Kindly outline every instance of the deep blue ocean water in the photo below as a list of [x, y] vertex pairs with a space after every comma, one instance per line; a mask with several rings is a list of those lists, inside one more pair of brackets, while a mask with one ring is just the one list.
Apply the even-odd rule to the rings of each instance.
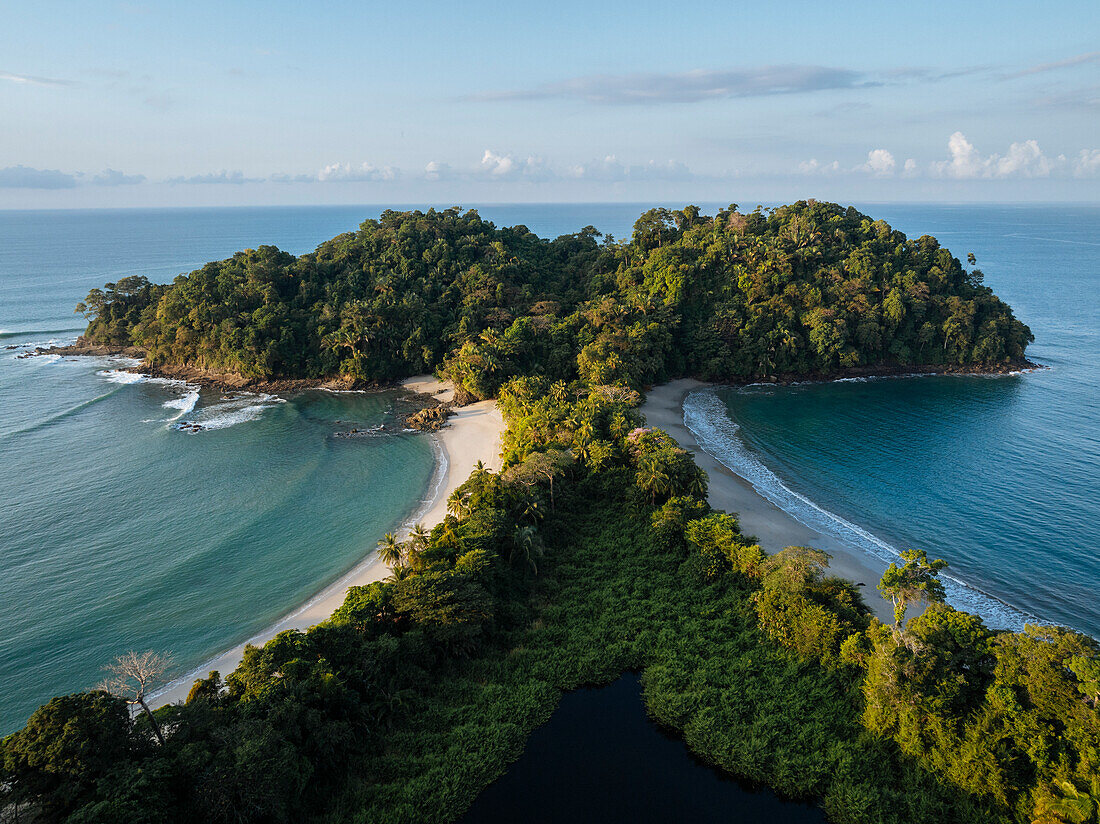
[[[298, 254], [380, 212], [378, 207], [291, 208], [0, 212], [0, 622], [0, 733], [19, 727], [32, 709], [53, 695], [95, 685], [103, 664], [127, 648], [170, 650], [182, 673], [265, 627], [358, 562], [384, 532], [409, 518], [421, 504], [434, 465], [429, 439], [404, 435], [348, 440], [333, 437], [350, 426], [373, 427], [391, 418], [396, 393], [338, 394], [314, 392], [280, 398], [199, 392], [180, 384], [135, 380], [108, 359], [17, 358], [32, 345], [72, 340], [83, 325], [71, 309], [92, 287], [135, 273], [161, 282], [244, 248], [271, 243]], [[926, 378], [723, 392], [711, 418], [727, 424], [721, 445], [764, 492], [785, 487], [793, 494], [779, 503], [796, 512], [805, 505], [793, 492], [871, 536], [868, 551], [915, 545], [947, 558], [959, 579], [999, 600], [981, 602], [1010, 625], [1025, 613], [1100, 634], [1096, 589], [1100, 585], [1097, 394], [1100, 377], [1100, 209], [1083, 207], [889, 206], [861, 207], [909, 234], [933, 233], [959, 257], [973, 250], [990, 284], [1037, 334], [1031, 355], [1052, 369], [1011, 378]], [[644, 206], [633, 204], [481, 206], [481, 214], [501, 225], [523, 224], [549, 238], [590, 225], [623, 238]], [[191, 435], [173, 424], [198, 419], [208, 428]]]
[[786, 387], [758, 386], [714, 390], [693, 396], [687, 404], [689, 424], [708, 440], [707, 449], [795, 518], [890, 561], [899, 549], [917, 547], [948, 560], [949, 601], [982, 615], [992, 627], [1021, 628], [1026, 621], [1063, 624], [1100, 637], [1100, 428], [1100, 208], [1033, 206], [887, 206], [863, 209], [911, 235], [933, 234], [958, 257], [974, 252], [990, 286], [1032, 330], [1036, 339], [1027, 356], [1049, 369], [998, 377], [952, 376], [854, 380]]

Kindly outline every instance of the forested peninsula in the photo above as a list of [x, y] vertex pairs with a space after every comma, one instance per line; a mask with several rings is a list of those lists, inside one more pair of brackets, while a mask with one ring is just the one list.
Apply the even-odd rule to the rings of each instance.
[[641, 215], [628, 242], [619, 243], [589, 227], [547, 242], [521, 226], [498, 229], [472, 211], [388, 212], [298, 258], [268, 246], [245, 251], [159, 286], [137, 275], [93, 291], [78, 309], [91, 318], [84, 345], [141, 349], [152, 367], [189, 368], [250, 380], [333, 379], [370, 386], [440, 369], [478, 399], [492, 398], [507, 379], [521, 375], [640, 387], [687, 375], [710, 381], [750, 381], [912, 370], [999, 370], [1021, 366], [1032, 334], [983, 283], [980, 270], [966, 268], [931, 236], [912, 240], [849, 207], [802, 201], [779, 209], [741, 214], [734, 205], [710, 218], [690, 206], [679, 212], [656, 208]]
[[519, 755], [530, 732], [549, 717], [563, 692], [640, 671], [648, 713], [718, 769], [821, 804], [834, 822], [1096, 822], [1100, 800], [1100, 646], [1091, 638], [1057, 626], [998, 632], [944, 603], [938, 563], [915, 551], [886, 573], [879, 590], [896, 608], [893, 624], [874, 619], [855, 585], [830, 575], [826, 554], [800, 546], [767, 556], [732, 515], [709, 508], [706, 475], [665, 432], [647, 427], [639, 411], [645, 386], [681, 375], [732, 381], [825, 377], [852, 371], [1003, 370], [1022, 366], [1030, 332], [989, 289], [931, 237], [911, 240], [852, 209], [806, 201], [772, 211], [647, 211], [625, 244], [587, 230], [545, 242], [522, 227], [498, 229], [471, 212], [388, 213], [298, 259], [264, 246], [159, 286], [131, 277], [88, 296], [88, 345], [140, 348], [152, 366], [193, 368], [258, 381], [286, 378], [381, 383], [435, 368], [473, 398], [495, 398], [507, 422], [500, 473], [478, 467], [451, 497], [445, 522], [380, 549], [393, 574], [385, 581], [354, 588], [331, 618], [305, 632], [289, 631], [246, 653], [238, 670], [196, 681], [187, 702], [131, 717], [123, 698], [104, 690], [56, 697], [3, 743], [0, 789], [9, 808], [49, 822], [451, 822]]

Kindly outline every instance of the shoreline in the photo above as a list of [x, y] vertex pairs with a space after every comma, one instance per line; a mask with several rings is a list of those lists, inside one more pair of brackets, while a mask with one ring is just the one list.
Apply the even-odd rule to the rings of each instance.
[[[81, 356], [123, 356], [141, 360], [142, 364], [127, 370], [154, 377], [185, 381], [201, 387], [227, 391], [251, 391], [271, 394], [312, 389], [348, 390], [384, 388], [424, 379], [419, 377], [391, 384], [374, 384], [344, 377], [252, 379], [236, 373], [215, 371], [193, 366], [164, 364], [154, 365], [147, 362], [147, 352], [137, 347], [109, 346], [89, 343], [82, 334], [73, 343], [61, 346], [39, 347], [19, 357], [31, 357], [42, 355]], [[837, 369], [832, 371], [796, 375], [787, 373], [761, 378], [735, 379], [731, 378], [711, 381], [709, 385], [747, 386], [752, 385], [768, 385], [783, 386], [822, 383], [863, 378], [870, 379], [923, 376], [1002, 376], [1051, 368], [1046, 365], [1025, 359], [990, 365], [902, 365], [886, 363]]]
[[865, 602], [875, 616], [888, 625], [893, 623], [892, 607], [877, 593], [876, 586], [888, 564], [831, 536], [805, 525], [761, 495], [748, 480], [736, 474], [704, 449], [684, 422], [683, 400], [692, 392], [716, 385], [686, 377], [652, 388], [640, 410], [649, 426], [663, 430], [673, 437], [681, 447], [692, 453], [697, 464], [706, 471], [709, 479], [708, 500], [712, 507], [736, 515], [744, 534], [755, 538], [766, 552], [772, 554], [790, 546], [811, 546], [831, 554], [829, 573], [861, 585]]
[[[453, 410], [446, 426], [428, 434], [436, 448], [436, 469], [430, 481], [425, 502], [397, 532], [401, 539], [407, 536], [411, 524], [420, 523], [430, 530], [445, 517], [450, 494], [468, 478], [474, 464], [480, 460], [495, 471], [500, 469], [501, 439], [504, 427], [503, 418], [494, 401], [479, 401]], [[344, 601], [349, 587], [366, 585], [386, 578], [391, 573], [373, 549], [345, 574], [291, 610], [274, 624], [172, 681], [151, 695], [149, 702], [151, 709], [185, 700], [195, 680], [206, 677], [209, 671], [216, 670], [224, 677], [238, 667], [247, 645], [261, 645], [285, 630], [304, 630], [328, 618]], [[399, 386], [417, 394], [430, 396], [442, 402], [450, 400], [454, 393], [452, 385], [429, 376], [418, 376], [401, 381]]]

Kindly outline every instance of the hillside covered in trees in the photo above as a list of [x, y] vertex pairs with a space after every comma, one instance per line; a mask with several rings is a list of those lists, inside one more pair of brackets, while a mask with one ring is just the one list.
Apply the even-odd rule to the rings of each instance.
[[441, 368], [477, 398], [493, 397], [507, 376], [534, 375], [599, 384], [622, 383], [636, 388], [680, 375], [736, 381], [919, 367], [998, 369], [1021, 363], [1032, 334], [982, 282], [981, 271], [966, 268], [931, 236], [912, 240], [851, 208], [811, 201], [742, 215], [734, 206], [709, 218], [690, 206], [680, 211], [653, 209], [640, 216], [628, 243], [604, 238], [592, 227], [547, 242], [521, 226], [498, 229], [472, 211], [388, 212], [298, 258], [265, 245], [156, 286], [137, 275], [95, 291], [77, 308], [90, 318], [87, 343], [144, 349], [151, 365], [190, 366], [254, 380], [341, 378], [370, 385]]
[[[501, 473], [478, 468], [451, 496], [445, 522], [380, 549], [393, 571], [388, 580], [352, 589], [333, 617], [305, 632], [291, 630], [246, 653], [238, 670], [196, 681], [186, 703], [130, 718], [124, 699], [100, 690], [55, 698], [1, 744], [0, 803], [42, 822], [138, 824], [173, 822], [374, 822], [392, 824], [453, 821], [519, 755], [530, 732], [550, 716], [563, 690], [613, 681], [626, 669], [641, 670], [647, 711], [664, 726], [680, 733], [695, 754], [726, 772], [768, 784], [787, 796], [817, 800], [833, 822], [932, 822], [1096, 824], [1100, 800], [1100, 646], [1089, 637], [1056, 627], [1030, 627], [1024, 632], [990, 631], [979, 618], [943, 604], [936, 563], [915, 551], [884, 577], [881, 589], [897, 606], [897, 623], [886, 626], [870, 615], [855, 585], [829, 575], [827, 554], [797, 546], [769, 556], [741, 531], [736, 517], [708, 508], [706, 476], [667, 434], [643, 427], [636, 391], [514, 376], [498, 392], [507, 424]], [[925, 613], [907, 620], [906, 607], [920, 599], [930, 603]]]
[[[798, 546], [767, 556], [732, 515], [709, 508], [706, 475], [667, 434], [644, 425], [637, 386], [679, 373], [744, 379], [891, 365], [998, 366], [1019, 361], [1031, 334], [998, 299], [930, 237], [912, 242], [851, 210], [807, 202], [768, 214], [647, 212], [629, 244], [603, 243], [589, 230], [551, 242], [454, 212], [390, 214], [297, 260], [268, 247], [211, 265], [166, 287], [130, 278], [89, 297], [90, 338], [111, 345], [139, 345], [154, 363], [187, 363], [254, 376], [339, 376], [378, 382], [439, 365], [477, 397], [496, 396], [506, 422], [500, 473], [479, 467], [451, 497], [444, 522], [379, 548], [393, 575], [384, 581], [352, 589], [330, 620], [247, 649], [239, 668], [197, 681], [185, 703], [131, 716], [123, 698], [98, 690], [54, 698], [0, 745], [1, 813], [46, 822], [354, 822], [452, 822], [519, 754], [529, 733], [549, 717], [563, 691], [610, 682], [627, 669], [640, 671], [650, 717], [682, 735], [693, 753], [722, 770], [820, 804], [834, 823], [985, 822], [1096, 824], [1100, 811], [1100, 644], [1057, 626], [998, 632], [944, 603], [938, 562], [912, 551], [883, 578], [880, 591], [896, 608], [892, 626], [873, 618], [857, 586], [829, 574], [827, 554]], [[928, 608], [910, 619], [906, 608], [918, 601]]]

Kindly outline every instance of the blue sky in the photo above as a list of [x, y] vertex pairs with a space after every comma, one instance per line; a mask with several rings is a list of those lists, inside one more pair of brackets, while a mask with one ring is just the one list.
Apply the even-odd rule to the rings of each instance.
[[961, 201], [1100, 200], [1100, 6], [1093, 2], [1027, 3], [522, 3], [39, 2], [7, 6], [0, 42], [0, 208], [232, 204], [577, 201], [772, 201], [806, 197], [868, 201]]

